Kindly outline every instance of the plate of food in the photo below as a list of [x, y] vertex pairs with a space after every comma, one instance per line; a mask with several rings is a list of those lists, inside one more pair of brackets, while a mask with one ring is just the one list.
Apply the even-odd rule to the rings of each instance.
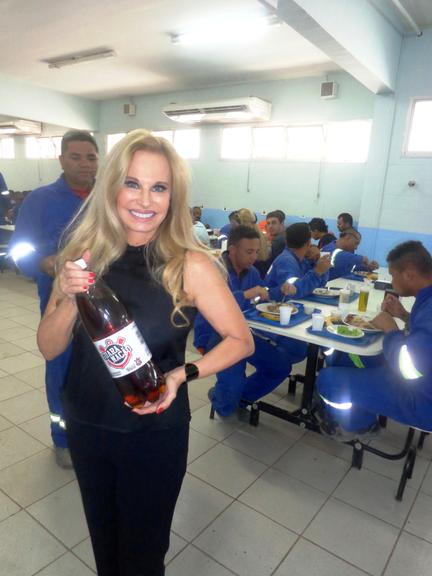
[[331, 333], [345, 338], [356, 339], [360, 338], [364, 336], [364, 332], [360, 328], [356, 328], [345, 325], [335, 325], [331, 324], [326, 327], [327, 331]]
[[317, 288], [313, 290], [313, 294], [318, 296], [325, 297], [339, 297], [340, 295], [340, 289], [332, 288]]
[[344, 322], [347, 326], [359, 328], [365, 332], [375, 333], [383, 331], [382, 330], [373, 325], [373, 320], [369, 317], [364, 315], [358, 314], [347, 314], [344, 319]]
[[379, 274], [368, 271], [354, 271], [353, 274], [360, 277], [366, 278], [373, 281], [378, 280], [378, 275]]
[[280, 313], [279, 315], [279, 310], [281, 306], [290, 306], [292, 310], [291, 314], [294, 315], [298, 313], [298, 308], [288, 303], [280, 303], [270, 302], [272, 303], [266, 302], [268, 303], [260, 303], [256, 305], [256, 309], [262, 314], [268, 316], [273, 318], [271, 319], [279, 319]]

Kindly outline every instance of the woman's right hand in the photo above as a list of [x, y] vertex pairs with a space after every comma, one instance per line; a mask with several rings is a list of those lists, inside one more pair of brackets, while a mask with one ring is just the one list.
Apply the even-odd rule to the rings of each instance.
[[[66, 261], [64, 265], [58, 274], [58, 285], [59, 289], [63, 295], [73, 300], [74, 300], [76, 294], [86, 292], [89, 285], [94, 284], [95, 280], [95, 273], [88, 270], [84, 270], [77, 264], [71, 261]], [[83, 254], [82, 258], [88, 263], [90, 259], [90, 253], [87, 249]]]

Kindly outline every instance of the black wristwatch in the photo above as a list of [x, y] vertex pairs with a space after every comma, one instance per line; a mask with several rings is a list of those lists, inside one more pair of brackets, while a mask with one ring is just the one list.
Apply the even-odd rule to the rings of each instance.
[[186, 363], [185, 365], [186, 381], [187, 382], [193, 381], [199, 377], [199, 370], [197, 366], [195, 364], [191, 363]]

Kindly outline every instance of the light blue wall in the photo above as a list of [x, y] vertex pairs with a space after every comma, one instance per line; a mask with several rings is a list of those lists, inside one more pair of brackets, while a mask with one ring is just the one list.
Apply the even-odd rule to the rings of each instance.
[[[350, 211], [357, 218], [359, 214], [365, 169], [365, 164], [324, 164], [284, 161], [220, 161], [221, 128], [204, 126], [201, 130], [201, 156], [199, 161], [190, 161], [192, 176], [192, 202], [212, 209], [229, 211], [242, 207], [248, 207], [257, 212], [261, 212], [279, 208], [295, 217], [320, 215], [326, 218], [334, 218], [340, 211]], [[320, 84], [324, 78], [316, 77], [296, 80], [249, 84], [133, 98], [137, 108], [137, 115], [131, 118], [123, 114], [122, 109], [125, 99], [113, 100], [101, 103], [100, 124], [101, 135], [129, 130], [138, 127], [153, 129], [173, 129], [182, 127], [163, 116], [161, 108], [171, 102], [184, 103], [252, 95], [270, 100], [273, 106], [272, 124], [309, 124], [347, 120], [372, 118], [374, 106], [374, 95], [346, 73], [331, 75], [340, 85], [338, 98], [334, 100], [321, 100], [320, 95]]]
[[[432, 98], [432, 78], [430, 60], [432, 52], [432, 28], [424, 31], [422, 38], [414, 36], [404, 38], [402, 49], [395, 95], [377, 96], [375, 100], [373, 127], [369, 161], [366, 169], [360, 214], [360, 229], [363, 233], [362, 249], [384, 263], [386, 252], [400, 242], [410, 239], [421, 240], [432, 252], [432, 158], [411, 158], [404, 156], [403, 152], [412, 99], [425, 97]], [[408, 180], [415, 180], [418, 184], [413, 188], [408, 186]]]
[[4, 75], [0, 75], [0, 114], [3, 115], [34, 120], [45, 123], [77, 129], [98, 130], [98, 119], [99, 107], [98, 102], [81, 97], [67, 94], [48, 89], [21, 81]]

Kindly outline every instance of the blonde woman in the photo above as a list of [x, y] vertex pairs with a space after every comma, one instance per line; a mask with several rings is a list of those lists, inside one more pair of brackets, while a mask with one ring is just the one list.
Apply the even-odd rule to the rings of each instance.
[[244, 225], [252, 228], [257, 231], [260, 237], [260, 250], [258, 254], [258, 262], [260, 261], [267, 260], [270, 254], [270, 247], [268, 241], [257, 224], [257, 219], [255, 213], [247, 208], [243, 208], [238, 210], [237, 214], [240, 225]]
[[[209, 376], [235, 363], [253, 352], [253, 343], [250, 332], [216, 263], [193, 235], [187, 195], [187, 170], [185, 164], [167, 141], [140, 129], [130, 133], [115, 146], [108, 158], [92, 194], [77, 217], [57, 262], [58, 275], [38, 333], [39, 348], [48, 360], [62, 352], [73, 337], [73, 354], [64, 396], [68, 439], [87, 518], [99, 576], [163, 575], [172, 517], [186, 467], [190, 413], [185, 382], [189, 379]], [[154, 360], [165, 373], [167, 388], [160, 401], [131, 410], [124, 406], [107, 370], [82, 326], [77, 323], [76, 296], [94, 282], [95, 275], [102, 276], [130, 311], [153, 354]], [[185, 344], [198, 309], [222, 337], [221, 343], [193, 365], [185, 365]], [[72, 261], [85, 257], [91, 272], [83, 271]]]

